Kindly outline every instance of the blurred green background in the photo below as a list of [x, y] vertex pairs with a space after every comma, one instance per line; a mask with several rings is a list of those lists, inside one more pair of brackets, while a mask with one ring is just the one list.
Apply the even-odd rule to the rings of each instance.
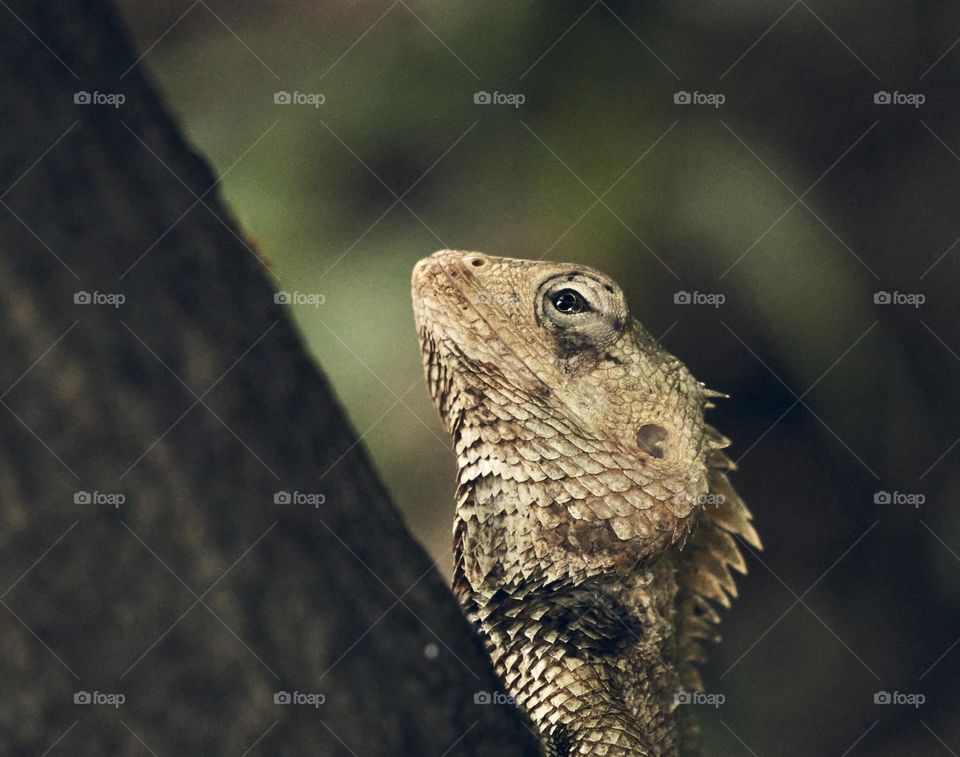
[[[751, 565], [706, 671], [707, 689], [726, 695], [723, 707], [702, 712], [707, 754], [956, 754], [960, 749], [960, 715], [955, 682], [960, 671], [960, 516], [958, 510], [960, 331], [957, 296], [960, 225], [960, 45], [960, 5], [944, 3], [706, 2], [365, 2], [121, 0], [121, 7], [152, 73], [195, 148], [212, 162], [229, 205], [275, 276], [278, 289], [325, 295], [323, 306], [290, 309], [413, 531], [448, 574], [455, 462], [424, 388], [409, 299], [409, 274], [416, 260], [442, 247], [575, 261], [601, 268], [622, 282], [637, 316], [707, 384], [734, 395], [712, 414], [742, 464], [735, 481], [750, 503], [767, 549]], [[922, 707], [875, 704], [880, 691], [925, 694]], [[922, 106], [875, 103], [877, 92], [923, 93]], [[721, 307], [675, 303], [677, 292], [723, 294]], [[522, 106], [474, 103], [480, 91], [523, 94]], [[324, 95], [321, 106], [274, 103], [279, 91]], [[878, 292], [925, 295], [921, 307], [876, 302]], [[675, 103], [680, 92], [724, 95], [721, 106]], [[876, 501], [886, 491], [924, 495], [923, 505]]]

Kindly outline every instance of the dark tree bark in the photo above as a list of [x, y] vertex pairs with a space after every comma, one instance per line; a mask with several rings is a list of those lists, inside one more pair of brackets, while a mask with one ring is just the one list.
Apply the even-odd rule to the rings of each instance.
[[[404, 527], [320, 374], [307, 358], [257, 258], [219, 202], [212, 172], [185, 144], [147, 80], [135, 57], [113, 11], [100, 0], [53, 3], [11, 0], [0, 9], [0, 92], [2, 96], [0, 255], [0, 550], [0, 752], [68, 754], [192, 754], [535, 754], [531, 736], [512, 708], [474, 704], [474, 693], [497, 687], [485, 655], [439, 575]], [[124, 94], [122, 107], [74, 104], [77, 91]], [[321, 706], [274, 703], [278, 690], [324, 695]], [[124, 695], [121, 706], [74, 703], [77, 692]], [[274, 502], [280, 491], [323, 494], [324, 504]], [[83, 304], [81, 292], [124, 296], [123, 305]]]

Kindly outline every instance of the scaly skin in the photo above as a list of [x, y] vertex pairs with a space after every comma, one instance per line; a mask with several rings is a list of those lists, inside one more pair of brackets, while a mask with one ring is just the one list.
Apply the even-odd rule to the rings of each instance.
[[441, 251], [419, 262], [413, 273], [413, 301], [429, 388], [454, 443], [458, 462], [454, 590], [485, 642], [504, 685], [536, 727], [548, 755], [675, 755], [696, 753], [696, 726], [675, 695], [700, 688], [693, 662], [703, 659], [698, 640], [713, 637], [717, 615], [708, 599], [727, 605], [736, 591], [728, 569], [746, 570], [733, 535], [760, 547], [748, 513], [724, 475], [734, 464], [719, 450], [729, 442], [704, 422], [703, 411], [714, 396], [630, 317], [622, 291], [605, 275], [583, 266], [498, 258], [473, 252]]

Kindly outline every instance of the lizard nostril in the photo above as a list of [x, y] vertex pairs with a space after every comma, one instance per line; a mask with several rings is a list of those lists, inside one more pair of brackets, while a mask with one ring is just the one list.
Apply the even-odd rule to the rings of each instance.
[[663, 459], [666, 453], [668, 433], [663, 427], [656, 424], [644, 424], [637, 430], [637, 443], [640, 450], [658, 459]]
[[482, 266], [486, 263], [483, 259], [477, 258], [475, 258], [471, 260], [471, 265], [478, 267]]

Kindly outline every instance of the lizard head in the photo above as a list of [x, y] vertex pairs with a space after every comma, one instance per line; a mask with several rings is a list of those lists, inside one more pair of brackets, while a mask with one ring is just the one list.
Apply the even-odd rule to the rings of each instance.
[[[459, 467], [458, 521], [464, 569], [473, 584], [537, 578], [526, 565], [537, 565], [543, 581], [629, 568], [684, 541], [707, 488], [705, 458], [704, 387], [630, 315], [622, 289], [607, 276], [586, 266], [494, 257], [480, 253], [443, 250], [417, 263], [413, 275], [413, 300], [428, 385], [446, 427], [453, 434]], [[488, 557], [494, 543], [504, 543], [514, 562]]]

